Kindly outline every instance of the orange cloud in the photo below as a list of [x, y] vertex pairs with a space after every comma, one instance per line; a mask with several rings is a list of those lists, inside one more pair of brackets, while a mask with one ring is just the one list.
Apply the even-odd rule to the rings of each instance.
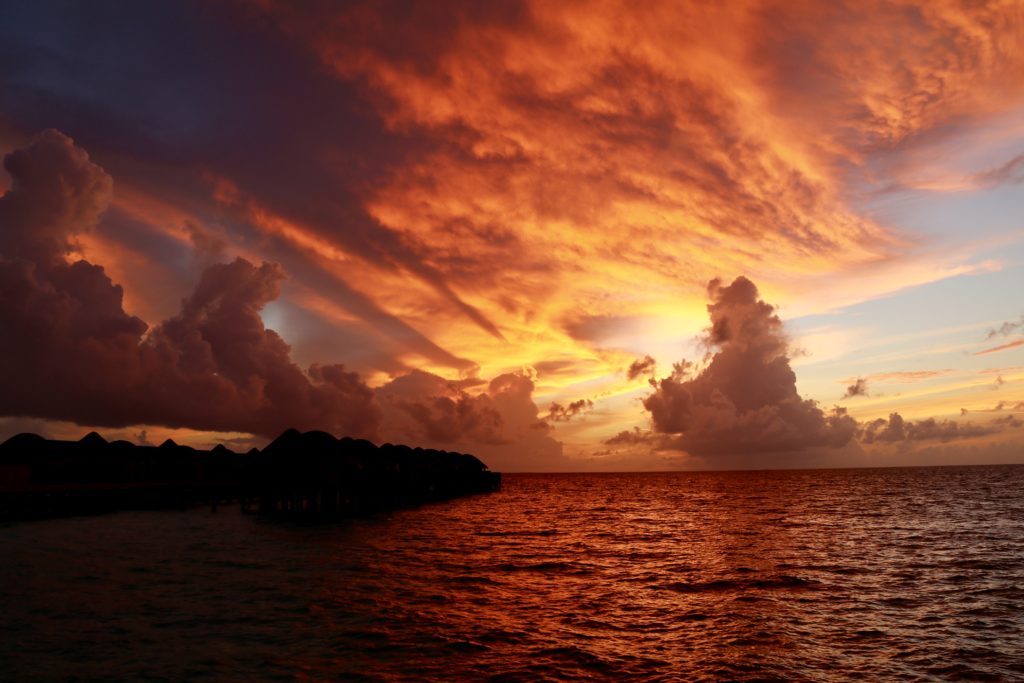
[[[885, 265], [908, 247], [901, 236], [853, 210], [846, 201], [850, 163], [955, 117], [1011, 107], [1000, 89], [1019, 80], [1021, 58], [1012, 37], [1019, 23], [1009, 7], [962, 8], [952, 3], [732, 3], [720, 6], [613, 2], [572, 4], [526, 3], [508, 6], [402, 9], [379, 3], [354, 3], [327, 14], [301, 6], [269, 6], [284, 29], [305, 42], [343, 80], [360, 82], [394, 132], [418, 131], [435, 141], [431, 151], [410, 159], [374, 190], [366, 206], [375, 219], [397, 233], [516, 345], [535, 321], [556, 328], [568, 310], [615, 316], [627, 308], [660, 319], [720, 273], [749, 273], [774, 292], [775, 284], [800, 275], [820, 277], [869, 265]], [[913, 277], [914, 283], [937, 277], [931, 263]], [[484, 343], [484, 357], [500, 349]]]
[[1014, 348], [1024, 345], [1024, 339], [1020, 339], [980, 351], [974, 353], [975, 356], [990, 354]]

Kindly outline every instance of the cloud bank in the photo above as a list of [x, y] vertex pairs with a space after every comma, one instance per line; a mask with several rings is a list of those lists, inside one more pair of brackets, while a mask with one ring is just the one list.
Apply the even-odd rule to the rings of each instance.
[[562, 444], [550, 436], [550, 426], [540, 418], [533, 396], [535, 386], [531, 377], [521, 373], [506, 373], [492, 379], [480, 393], [471, 394], [466, 390], [480, 384], [480, 380], [450, 381], [428, 372], [417, 370], [393, 380], [375, 390], [383, 414], [382, 431], [388, 438], [439, 448], [459, 445], [480, 455], [492, 469], [504, 471], [544, 471], [573, 469], [571, 463], [563, 457]]
[[888, 419], [881, 418], [868, 422], [861, 426], [859, 434], [860, 440], [866, 444], [878, 442], [905, 442], [934, 440], [943, 442], [985, 436], [1002, 432], [1006, 430], [1020, 427], [1023, 423], [1012, 414], [992, 420], [987, 423], [960, 422], [930, 418], [914, 421], [905, 420], [899, 413], [891, 413]]

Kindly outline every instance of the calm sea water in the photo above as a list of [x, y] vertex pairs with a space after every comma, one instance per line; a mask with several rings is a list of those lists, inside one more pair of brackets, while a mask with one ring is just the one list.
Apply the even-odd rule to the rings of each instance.
[[0, 680], [271, 680], [692, 680], [696, 679], [877, 680], [1024, 680], [1024, 466], [827, 471], [600, 475], [508, 475], [502, 492], [372, 518], [316, 527], [299, 527], [242, 516], [234, 511], [144, 512], [0, 526]]

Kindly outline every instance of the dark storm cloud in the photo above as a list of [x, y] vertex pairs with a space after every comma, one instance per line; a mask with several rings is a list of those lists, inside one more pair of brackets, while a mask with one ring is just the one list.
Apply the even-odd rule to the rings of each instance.
[[868, 384], [866, 379], [862, 378], [858, 378], [854, 383], [848, 386], [845, 393], [841, 398], [844, 399], [860, 396], [868, 396]]
[[241, 258], [227, 264], [214, 264], [204, 272], [193, 294], [183, 302], [182, 313], [158, 326], [147, 340], [147, 344], [163, 352], [176, 362], [170, 367], [185, 378], [213, 376], [228, 383], [232, 390], [231, 403], [241, 404], [241, 414], [224, 419], [238, 422], [235, 430], [274, 436], [288, 426], [325, 429], [339, 434], [375, 436], [378, 413], [371, 390], [353, 373], [338, 365], [312, 365], [307, 374], [290, 360], [290, 349], [277, 333], [264, 327], [260, 312], [264, 306], [277, 298], [283, 274], [278, 266], [265, 263], [258, 267]]
[[[227, 178], [247, 196], [255, 196], [275, 214], [300, 223], [330, 243], [377, 267], [408, 273], [425, 282], [457, 311], [500, 340], [502, 333], [480, 310], [464, 301], [449, 283], [460, 271], [441, 272], [429, 246], [407, 238], [375, 221], [364, 209], [365, 198], [411, 156], [421, 154], [436, 145], [426, 137], [389, 130], [363, 98], [361, 85], [329, 76], [305, 45], [288, 40], [262, 14], [234, 4], [150, 3], [143, 5], [98, 2], [82, 5], [73, 2], [0, 7], [0, 118], [26, 136], [44, 125], [67, 130], [103, 160], [113, 175], [210, 213], [235, 226], [233, 239], [243, 243], [261, 239], [233, 208], [204, 203], [210, 176]], [[286, 269], [367, 322], [436, 361], [464, 370], [472, 364], [430, 346], [423, 336], [385, 312], [349, 280], [338, 281], [338, 274], [314, 276], [321, 266], [294, 250]]]
[[727, 287], [718, 279], [709, 282], [708, 292], [712, 302], [708, 306], [711, 322], [705, 341], [716, 351], [705, 368], [693, 376], [688, 364], [677, 364], [672, 375], [657, 382], [656, 391], [644, 400], [644, 406], [651, 414], [654, 430], [663, 434], [679, 435], [678, 446], [696, 456], [746, 453], [751, 455], [783, 451], [797, 451], [814, 447], [841, 447], [855, 435], [856, 423], [840, 407], [827, 414], [813, 401], [802, 399], [797, 392], [795, 375], [790, 366], [787, 341], [782, 325], [772, 306], [759, 299], [755, 285], [745, 277], [739, 277]]
[[5, 157], [5, 167], [12, 176], [11, 188], [0, 200], [0, 327], [6, 331], [0, 338], [1, 380], [6, 390], [0, 396], [0, 414], [67, 420], [85, 424], [117, 426], [148, 424], [273, 435], [290, 426], [327, 429], [351, 435], [375, 436], [379, 415], [372, 393], [356, 375], [339, 366], [313, 366], [307, 374], [290, 360], [288, 346], [275, 332], [264, 327], [259, 311], [278, 296], [282, 272], [275, 264], [254, 265], [243, 259], [208, 266], [178, 315], [160, 324], [146, 336], [147, 324], [122, 310], [123, 289], [112, 283], [102, 267], [80, 260], [68, 264], [62, 257], [74, 235], [94, 224], [110, 198], [111, 178], [65, 135], [48, 130], [29, 146]]
[[57, 131], [49, 130], [41, 134], [32, 147], [13, 151], [4, 157], [3, 166], [11, 178], [11, 187], [0, 200], [0, 254], [15, 259], [22, 259], [48, 266], [58, 262], [71, 247], [74, 234], [94, 227], [100, 215], [106, 208], [112, 196], [112, 181], [109, 175], [89, 161], [88, 155]]
[[[404, 392], [401, 401], [383, 406], [392, 419], [397, 409], [411, 428], [379, 430], [381, 406], [359, 376], [336, 364], [314, 364], [305, 373], [292, 361], [289, 346], [262, 322], [261, 309], [277, 298], [285, 268], [272, 264], [256, 265], [240, 258], [228, 263], [214, 263], [225, 252], [220, 235], [234, 229], [228, 221], [213, 230], [198, 224], [183, 225], [195, 248], [189, 258], [161, 242], [151, 256], [172, 258], [206, 266], [177, 314], [152, 328], [124, 311], [121, 288], [113, 283], [102, 268], [82, 260], [68, 265], [63, 256], [74, 236], [97, 221], [110, 198], [110, 177], [65, 136], [49, 131], [34, 145], [13, 155], [14, 169], [45, 166], [46, 173], [13, 177], [12, 189], [2, 200], [4, 259], [0, 264], [0, 327], [24, 332], [2, 338], [0, 352], [23, 362], [4, 365], [0, 378], [9, 389], [0, 400], [0, 414], [41, 416], [97, 425], [153, 424], [211, 430], [235, 430], [271, 436], [290, 426], [368, 437], [464, 445], [486, 453], [504, 468], [565, 469], [560, 443], [550, 437], [532, 399], [533, 381], [518, 375], [497, 376], [478, 396], [465, 393], [483, 380], [470, 379]], [[402, 321], [384, 312], [369, 298], [309, 265], [296, 250], [277, 244], [286, 270], [303, 272], [306, 285], [325, 293], [400, 343], [394, 355], [410, 348], [435, 361], [468, 370], [474, 365], [439, 348]], [[128, 244], [153, 228], [115, 210], [104, 225]], [[417, 383], [411, 378], [399, 377], [387, 386], [390, 394]], [[23, 198], [22, 188], [32, 189], [31, 202]], [[63, 184], [52, 180], [64, 174], [69, 180]], [[33, 260], [8, 256], [31, 253]]]
[[656, 360], [649, 355], [647, 355], [642, 358], [635, 361], [630, 365], [627, 371], [627, 378], [632, 380], [648, 373], [653, 373], [656, 365]]

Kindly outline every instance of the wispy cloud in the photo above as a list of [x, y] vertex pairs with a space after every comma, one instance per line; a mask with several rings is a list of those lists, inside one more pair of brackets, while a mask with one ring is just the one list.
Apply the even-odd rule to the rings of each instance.
[[1019, 347], [1024, 345], [1024, 339], [1018, 339], [1010, 342], [981, 350], [973, 353], [976, 356], [985, 355], [999, 352]]

